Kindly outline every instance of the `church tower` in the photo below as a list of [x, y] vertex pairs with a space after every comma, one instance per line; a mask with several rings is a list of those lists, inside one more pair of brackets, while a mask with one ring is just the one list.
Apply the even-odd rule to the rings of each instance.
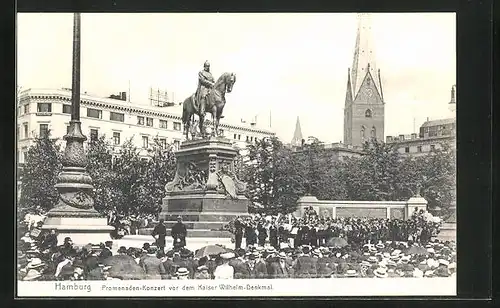
[[352, 67], [348, 70], [347, 87], [345, 100], [344, 117], [344, 143], [348, 145], [358, 146], [362, 146], [364, 142], [374, 138], [380, 141], [384, 141], [384, 106], [383, 93], [380, 75], [380, 70], [377, 69], [373, 40], [371, 30], [370, 14], [360, 13], [358, 16], [358, 26]]
[[300, 121], [298, 116], [297, 118], [296, 125], [293, 137], [291, 143], [291, 145], [295, 147], [299, 147], [302, 146], [303, 138], [303, 134], [302, 136]]

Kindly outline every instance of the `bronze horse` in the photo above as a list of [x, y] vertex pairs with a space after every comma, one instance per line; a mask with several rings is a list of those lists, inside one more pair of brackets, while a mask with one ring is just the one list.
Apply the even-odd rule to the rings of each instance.
[[[226, 72], [219, 77], [214, 86], [206, 97], [201, 103], [205, 104], [205, 113], [210, 113], [212, 116], [213, 127], [212, 136], [218, 136], [219, 134], [218, 128], [220, 119], [226, 102], [225, 97], [225, 92], [230, 93], [236, 80], [236, 74]], [[186, 140], [188, 140], [192, 121], [194, 124], [194, 115], [197, 114], [199, 119], [199, 127], [202, 138], [207, 136], [204, 122], [205, 114], [200, 114], [199, 108], [194, 104], [195, 96], [195, 93], [184, 100], [183, 105], [182, 121], [186, 135]]]

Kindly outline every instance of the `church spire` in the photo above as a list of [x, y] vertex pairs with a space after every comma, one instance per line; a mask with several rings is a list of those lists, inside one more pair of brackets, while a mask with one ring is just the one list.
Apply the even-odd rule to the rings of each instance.
[[348, 76], [347, 87], [345, 101], [345, 105], [347, 106], [351, 104], [353, 99], [351, 90], [352, 88], [351, 79], [350, 74], [351, 76], [350, 69], [348, 69]]
[[371, 14], [365, 13], [359, 13], [357, 17], [358, 19], [358, 24], [353, 61], [351, 73], [352, 93], [353, 99], [356, 97], [368, 72], [369, 72], [376, 88], [380, 96], [382, 97], [380, 76], [376, 66], [376, 57], [374, 47], [374, 43], [372, 35]]
[[300, 122], [299, 117], [298, 115], [297, 118], [295, 130], [294, 135], [291, 142], [292, 146], [302, 146], [303, 135], [302, 135]]

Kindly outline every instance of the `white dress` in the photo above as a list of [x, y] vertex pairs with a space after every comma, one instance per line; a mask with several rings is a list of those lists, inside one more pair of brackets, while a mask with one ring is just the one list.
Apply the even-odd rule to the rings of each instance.
[[228, 264], [224, 264], [217, 266], [214, 272], [215, 279], [233, 279], [234, 277], [234, 268]]

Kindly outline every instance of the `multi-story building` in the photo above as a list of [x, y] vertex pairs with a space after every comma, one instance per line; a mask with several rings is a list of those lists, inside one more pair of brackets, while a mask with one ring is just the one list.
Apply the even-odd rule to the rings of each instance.
[[[392, 144], [396, 146], [399, 152], [403, 155], [423, 155], [431, 151], [442, 149], [445, 145], [452, 150], [456, 150], [456, 116], [444, 119], [430, 120], [429, 119], [423, 123], [419, 130], [419, 134], [415, 133], [409, 135], [389, 136], [386, 137], [386, 143]], [[449, 108], [453, 116], [455, 114], [456, 106], [455, 92], [457, 87], [453, 84], [451, 91], [451, 99], [449, 103]]]
[[[82, 94], [80, 112], [83, 132], [89, 140], [97, 138], [103, 135], [118, 149], [128, 139], [133, 138], [134, 145], [141, 149], [141, 155], [147, 155], [147, 149], [151, 147], [155, 138], [163, 145], [172, 144], [177, 147], [184, 138], [181, 118], [182, 108], [177, 104], [171, 107], [161, 107], [135, 104], [126, 101], [125, 92], [111, 98], [104, 98]], [[28, 89], [21, 92], [18, 99], [17, 134], [17, 155], [19, 164], [24, 162], [26, 153], [36, 137], [49, 134], [64, 146], [62, 138], [68, 131], [71, 114], [71, 89]], [[268, 130], [257, 128], [256, 124], [246, 125], [235, 125], [221, 121], [220, 130], [225, 137], [234, 141], [234, 145], [242, 149], [248, 144], [263, 138], [274, 136], [276, 134]]]

